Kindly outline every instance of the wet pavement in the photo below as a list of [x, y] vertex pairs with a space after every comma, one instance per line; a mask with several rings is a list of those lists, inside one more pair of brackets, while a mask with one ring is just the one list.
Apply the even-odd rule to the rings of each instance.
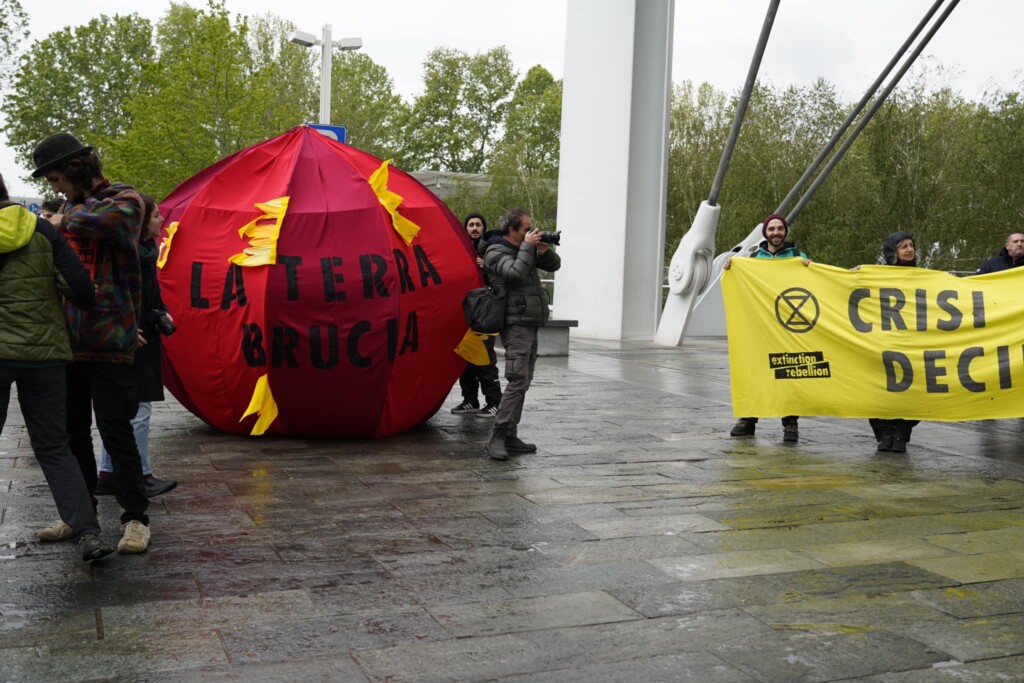
[[[55, 520], [55, 511], [15, 406], [0, 442], [0, 681], [587, 681], [842, 681], [915, 682], [1024, 680], [1024, 420], [921, 424], [905, 454], [877, 453], [866, 420], [804, 418], [799, 444], [783, 444], [777, 419], [762, 420], [755, 438], [733, 439], [725, 341], [696, 339], [677, 351], [649, 345], [574, 341], [570, 358], [540, 358], [519, 434], [541, 450], [503, 464], [481, 457], [491, 422], [447, 412], [460, 400], [456, 390], [436, 416], [415, 432], [379, 441], [227, 437], [214, 431], [172, 401], [156, 405], [151, 446], [158, 476], [178, 478], [179, 488], [152, 501], [152, 549], [142, 556], [113, 556], [90, 567], [78, 562], [72, 544], [38, 544], [33, 532]], [[108, 541], [119, 538], [114, 500], [103, 497], [100, 510]]]

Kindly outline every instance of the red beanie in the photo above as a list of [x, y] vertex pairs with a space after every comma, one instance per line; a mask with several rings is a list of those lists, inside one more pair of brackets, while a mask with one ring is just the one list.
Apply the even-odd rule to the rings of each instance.
[[769, 214], [762, 222], [762, 233], [763, 237], [767, 238], [766, 229], [769, 222], [776, 219], [781, 221], [786, 231], [786, 235], [788, 237], [789, 225], [785, 217], [779, 214]]

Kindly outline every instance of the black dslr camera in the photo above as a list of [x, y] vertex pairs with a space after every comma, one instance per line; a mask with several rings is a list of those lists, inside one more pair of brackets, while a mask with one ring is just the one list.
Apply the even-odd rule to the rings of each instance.
[[177, 330], [176, 326], [169, 315], [166, 310], [160, 309], [152, 309], [148, 315], [148, 321], [155, 325], [160, 334], [167, 336], [171, 335]]
[[540, 238], [542, 243], [546, 243], [557, 246], [560, 245], [561, 230], [553, 232], [540, 232]]

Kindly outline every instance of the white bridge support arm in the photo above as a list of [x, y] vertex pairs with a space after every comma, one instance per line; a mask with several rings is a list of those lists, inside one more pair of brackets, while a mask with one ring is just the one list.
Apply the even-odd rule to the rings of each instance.
[[720, 282], [725, 262], [732, 257], [747, 256], [756, 251], [763, 238], [761, 224], [757, 225], [741, 243], [711, 260], [720, 207], [712, 207], [705, 201], [701, 205], [690, 229], [684, 236], [672, 259], [669, 271], [669, 290], [655, 340], [657, 344], [664, 346], [680, 346], [688, 332], [690, 336], [726, 336], [726, 328]]
[[558, 196], [558, 227], [565, 233], [559, 251], [563, 266], [556, 276], [554, 310], [557, 318], [579, 320], [574, 336], [611, 340], [653, 338], [660, 314], [667, 186], [668, 135], [671, 77], [670, 73], [674, 0], [568, 0]]
[[699, 296], [706, 291], [713, 278], [712, 265], [716, 233], [721, 210], [720, 205], [712, 206], [706, 200], [701, 204], [690, 228], [684, 236], [671, 261], [668, 274], [669, 290], [655, 338], [656, 343], [663, 346], [679, 346], [684, 338], [693, 308]]

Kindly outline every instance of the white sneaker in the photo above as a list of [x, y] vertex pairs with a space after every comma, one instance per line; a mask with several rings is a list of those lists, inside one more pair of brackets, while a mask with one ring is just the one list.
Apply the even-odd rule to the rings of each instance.
[[123, 536], [117, 547], [118, 554], [136, 554], [144, 552], [148, 548], [150, 541], [150, 528], [138, 520], [132, 520], [122, 526]]
[[71, 538], [73, 529], [62, 520], [59, 520], [50, 526], [38, 531], [37, 536], [40, 541], [51, 542], [63, 541]]

